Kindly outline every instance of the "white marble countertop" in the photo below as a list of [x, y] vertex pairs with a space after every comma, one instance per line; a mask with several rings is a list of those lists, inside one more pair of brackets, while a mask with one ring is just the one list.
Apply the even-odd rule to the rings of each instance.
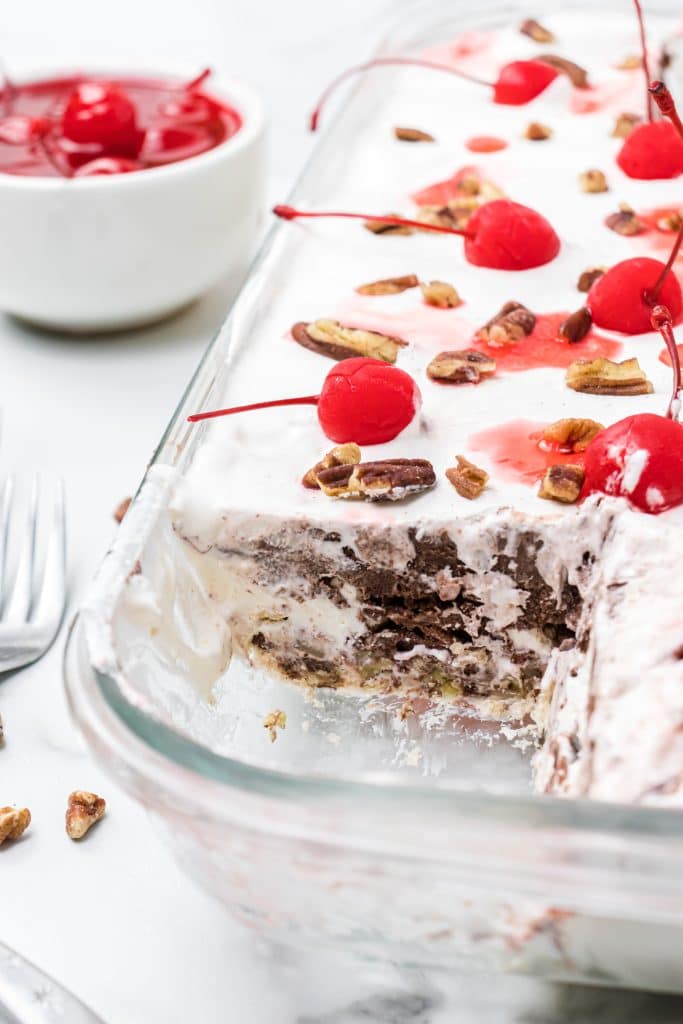
[[[427, 978], [382, 967], [352, 968], [329, 956], [306, 956], [267, 945], [237, 926], [179, 872], [142, 811], [105, 777], [89, 758], [68, 717], [61, 679], [62, 636], [42, 662], [0, 680], [0, 711], [5, 721], [6, 743], [0, 750], [0, 802], [29, 806], [34, 820], [24, 840], [0, 849], [0, 938], [70, 987], [110, 1024], [153, 1024], [189, 1020], [210, 1024], [352, 1024], [358, 1020], [383, 1024], [443, 1024], [447, 1021], [543, 1024], [560, 1021], [681, 1021], [683, 1004], [677, 1000], [548, 985], [521, 978]], [[112, 510], [133, 489], [191, 371], [224, 315], [236, 285], [230, 281], [174, 321], [127, 336], [73, 339], [48, 335], [0, 317], [0, 364], [2, 368], [2, 438], [0, 470], [63, 476], [68, 499], [70, 610], [75, 608], [113, 533]], [[65, 0], [57, 6], [31, 1], [13, 5], [11, 23], [3, 28], [3, 56], [11, 70], [13, 62], [63, 59], [64, 64], [88, 64], [83, 55], [180, 60], [247, 79], [265, 95], [271, 114], [271, 197], [283, 199], [310, 146], [303, 117], [330, 72], [369, 52], [393, 4], [386, 0], [346, 0], [340, 5], [317, 4], [310, 0], [253, 0], [247, 5], [208, 0], [163, 6], [155, 0], [118, 0], [115, 16], [93, 18], [91, 0]], [[92, 789], [108, 798], [107, 819], [80, 846], [66, 839], [63, 821], [66, 797], [73, 788]]]

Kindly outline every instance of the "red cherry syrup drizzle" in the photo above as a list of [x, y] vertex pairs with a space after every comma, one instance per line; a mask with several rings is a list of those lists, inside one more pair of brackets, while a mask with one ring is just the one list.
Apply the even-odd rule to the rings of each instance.
[[523, 419], [518, 419], [469, 435], [468, 446], [472, 451], [486, 453], [499, 469], [502, 478], [510, 481], [532, 485], [542, 478], [546, 471], [553, 465], [566, 463], [579, 464], [584, 454], [564, 450], [557, 444], [550, 444], [542, 439], [543, 432], [547, 424]]
[[615, 359], [624, 346], [618, 341], [598, 334], [591, 330], [580, 342], [572, 343], [559, 335], [559, 328], [570, 314], [561, 312], [537, 315], [533, 332], [510, 345], [494, 346], [475, 338], [469, 346], [485, 353], [496, 359], [497, 371], [518, 372], [547, 367], [566, 368], [577, 359], [593, 360], [600, 357]]
[[6, 117], [0, 120], [0, 173], [24, 176], [83, 176], [123, 173], [151, 168], [184, 160], [214, 148], [234, 135], [241, 128], [241, 119], [236, 110], [204, 91], [203, 86], [210, 72], [204, 71], [188, 84], [130, 77], [103, 80], [79, 75], [13, 86], [10, 100], [5, 99]]
[[508, 144], [506, 140], [495, 136], [488, 136], [474, 136], [466, 140], [465, 145], [468, 150], [475, 153], [490, 153], [500, 151], [507, 148]]

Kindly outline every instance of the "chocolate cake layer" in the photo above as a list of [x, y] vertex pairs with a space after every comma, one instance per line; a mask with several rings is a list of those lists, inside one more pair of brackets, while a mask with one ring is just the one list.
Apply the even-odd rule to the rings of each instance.
[[558, 519], [532, 520], [509, 510], [433, 527], [369, 525], [328, 529], [302, 521], [225, 519], [218, 542], [206, 551], [196, 539], [185, 537], [197, 551], [198, 568], [206, 574], [207, 560], [212, 561], [211, 594], [223, 607], [237, 648], [252, 660], [294, 682], [315, 687], [357, 687], [382, 691], [400, 690], [452, 699], [482, 697], [514, 701], [535, 696], [552, 650], [573, 637], [582, 606], [582, 584], [588, 577], [605, 528], [598, 514], [589, 531], [567, 531]]

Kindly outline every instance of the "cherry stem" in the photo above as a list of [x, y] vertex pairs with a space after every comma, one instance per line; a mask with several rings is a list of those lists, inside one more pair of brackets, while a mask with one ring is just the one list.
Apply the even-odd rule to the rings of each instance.
[[648, 121], [653, 122], [653, 113], [652, 98], [650, 90], [650, 76], [644, 19], [640, 0], [634, 0], [634, 4], [638, 20], [641, 47], [642, 63], [646, 86], [646, 106]]
[[668, 259], [657, 279], [652, 289], [647, 290], [645, 297], [647, 303], [652, 306], [656, 303], [660, 292], [667, 275], [671, 271], [683, 241], [683, 222], [679, 229], [672, 249]]
[[682, 386], [681, 364], [678, 350], [673, 332], [672, 318], [669, 309], [663, 305], [655, 305], [652, 310], [651, 321], [653, 328], [659, 332], [664, 340], [671, 360], [673, 375], [673, 391], [666, 414], [667, 418], [678, 420], [680, 408], [680, 394]]
[[183, 87], [185, 91], [191, 91], [200, 88], [212, 74], [212, 69], [208, 66], [200, 73]]
[[660, 112], [671, 121], [679, 136], [683, 139], [683, 125], [677, 111], [674, 99], [670, 91], [664, 82], [660, 80], [656, 80], [651, 83], [648, 90], [649, 94], [654, 100]]
[[204, 412], [188, 416], [188, 422], [192, 423], [214, 418], [245, 412], [262, 409], [286, 406], [307, 405], [317, 405], [320, 395], [313, 395], [295, 398], [290, 398], [260, 402], [242, 406]]
[[449, 65], [419, 58], [401, 57], [380, 57], [352, 67], [345, 70], [329, 84], [322, 94], [310, 118], [309, 126], [311, 131], [316, 131], [322, 110], [332, 93], [346, 80], [356, 74], [379, 67], [390, 66], [409, 66], [420, 67], [445, 72], [477, 84], [493, 88], [494, 83], [475, 77]]
[[382, 224], [411, 227], [441, 233], [466, 237], [471, 237], [471, 233], [463, 229], [459, 229], [426, 223], [412, 219], [389, 215], [366, 214], [342, 211], [303, 211], [290, 206], [280, 204], [273, 207], [273, 213], [282, 219], [289, 220], [304, 218], [331, 218], [358, 219], [366, 221], [374, 221]]

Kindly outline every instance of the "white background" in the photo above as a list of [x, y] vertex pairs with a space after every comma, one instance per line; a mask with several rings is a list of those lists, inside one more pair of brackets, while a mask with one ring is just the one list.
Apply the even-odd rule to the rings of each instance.
[[[0, 707], [8, 739], [0, 752], [0, 804], [29, 805], [34, 821], [23, 842], [0, 848], [0, 937], [76, 991], [111, 1024], [159, 1024], [176, 1021], [248, 1024], [350, 1024], [354, 1021], [377, 1021], [381, 1024], [514, 1021], [605, 1020], [608, 1004], [617, 1020], [681, 1021], [683, 1012], [677, 1001], [589, 993], [517, 979], [447, 984], [454, 1003], [424, 979], [369, 967], [363, 974], [319, 956], [313, 961], [271, 947], [241, 930], [179, 873], [142, 813], [93, 766], [68, 720], [61, 682], [61, 639], [39, 664], [0, 680]], [[73, 610], [113, 535], [112, 509], [135, 488], [147, 461], [199, 356], [225, 314], [233, 287], [229, 282], [173, 322], [125, 337], [74, 339], [46, 335], [0, 317], [0, 400], [3, 416], [0, 469], [64, 476], [69, 506], [70, 606]], [[249, 0], [189, 0], [183, 4], [153, 0], [5, 0], [0, 11], [0, 46], [9, 71], [28, 61], [87, 67], [89, 58], [132, 58], [144, 69], [146, 58], [163, 58], [245, 79], [260, 90], [270, 112], [270, 199], [282, 199], [311, 147], [304, 120], [316, 95], [333, 72], [367, 55], [389, 15], [398, 15], [402, 5], [381, 0]], [[93, 789], [108, 798], [109, 814], [84, 844], [71, 844], [62, 831], [66, 795], [74, 788]]]

